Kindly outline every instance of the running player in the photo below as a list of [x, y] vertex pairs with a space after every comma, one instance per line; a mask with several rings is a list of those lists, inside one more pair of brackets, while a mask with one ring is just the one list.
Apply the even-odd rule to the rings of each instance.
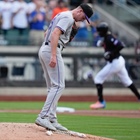
[[103, 39], [103, 40], [98, 42], [97, 45], [98, 46], [103, 46], [105, 51], [104, 56], [104, 57], [107, 62], [107, 63], [103, 68], [103, 69], [98, 72], [94, 79], [95, 86], [96, 85], [98, 97], [98, 101], [95, 103], [90, 105], [90, 108], [93, 109], [105, 108], [106, 104], [106, 103], [103, 97], [103, 84], [107, 78], [111, 75], [116, 74], [120, 79], [124, 86], [129, 88], [135, 95], [138, 99], [139, 101], [140, 99], [140, 95], [134, 84], [130, 78], [127, 71], [125, 67], [125, 62], [124, 58], [120, 55], [120, 51], [125, 47], [125, 45], [111, 34], [108, 29], [108, 24], [105, 22], [101, 22], [97, 27], [97, 31], [99, 34]]
[[57, 106], [58, 101], [61, 96], [63, 91], [65, 87], [65, 83], [64, 81], [65, 77], [64, 64], [61, 54], [61, 51], [65, 48], [65, 44], [72, 40], [72, 39], [76, 33], [76, 27], [75, 22], [87, 20], [87, 22], [89, 22], [89, 18], [92, 16], [93, 12], [92, 8], [88, 5], [86, 4], [82, 4], [79, 6], [72, 11], [68, 11], [62, 12], [56, 15], [51, 22], [49, 27], [46, 33], [44, 41], [39, 51], [39, 57], [44, 73], [47, 86], [48, 94], [44, 105], [42, 109], [35, 122], [36, 124], [49, 129], [52, 130], [60, 130], [67, 131], [67, 128], [58, 123], [56, 112]]

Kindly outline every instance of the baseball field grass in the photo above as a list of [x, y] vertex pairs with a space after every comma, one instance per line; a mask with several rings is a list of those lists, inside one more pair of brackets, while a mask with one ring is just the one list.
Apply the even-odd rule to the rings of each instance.
[[[80, 115], [60, 114], [58, 114], [58, 119], [60, 123], [61, 123], [69, 129], [72, 130], [89, 134], [111, 138], [118, 140], [140, 140], [140, 118], [117, 117], [97, 116]], [[25, 112], [27, 113], [21, 112], [13, 112], [15, 111], [4, 112], [4, 110], [41, 110], [42, 106], [43, 106], [44, 102], [0, 102], [0, 122], [11, 122], [30, 123], [34, 123], [35, 120], [38, 114], [37, 113]], [[137, 102], [128, 102], [122, 103], [112, 102], [108, 102], [105, 110], [140, 110], [140, 104]], [[92, 103], [88, 102], [60, 102], [57, 106], [62, 106], [69, 107], [73, 108], [77, 110], [89, 110], [89, 105]]]

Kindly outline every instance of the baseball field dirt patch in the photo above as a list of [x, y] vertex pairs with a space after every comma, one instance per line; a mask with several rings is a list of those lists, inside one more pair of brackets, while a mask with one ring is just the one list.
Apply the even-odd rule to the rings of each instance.
[[62, 131], [53, 132], [53, 134], [49, 136], [46, 132], [47, 132], [47, 130], [34, 124], [28, 123], [0, 123], [0, 139], [3, 140], [83, 140], [112, 140], [112, 139], [100, 137], [87, 134], [78, 133], [81, 134], [83, 135], [75, 135], [75, 133], [62, 133]]

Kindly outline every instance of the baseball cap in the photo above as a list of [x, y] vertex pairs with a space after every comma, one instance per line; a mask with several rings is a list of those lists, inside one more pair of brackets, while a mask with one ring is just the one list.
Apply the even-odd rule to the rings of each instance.
[[93, 10], [88, 4], [84, 3], [80, 5], [80, 6], [84, 12], [86, 17], [87, 22], [90, 24], [89, 19], [93, 14]]

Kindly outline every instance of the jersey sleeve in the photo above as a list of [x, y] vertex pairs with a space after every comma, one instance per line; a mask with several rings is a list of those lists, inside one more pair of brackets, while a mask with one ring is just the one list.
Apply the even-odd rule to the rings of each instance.
[[115, 39], [113, 43], [114, 45], [120, 47], [124, 48], [125, 46], [125, 44], [117, 39]]
[[107, 42], [110, 42], [110, 45], [113, 46], [115, 47], [113, 48], [121, 48], [121, 49], [125, 47], [125, 44], [115, 37], [111, 35], [109, 37], [108, 35]]
[[113, 48], [115, 49], [111, 52], [113, 53], [116, 54], [114, 53], [118, 54], [119, 54], [119, 53], [125, 46], [125, 44], [116, 38], [112, 36], [109, 38], [112, 43], [112, 46], [115, 46]]
[[64, 33], [66, 32], [66, 31], [70, 26], [69, 18], [67, 17], [63, 17], [65, 18], [60, 19], [56, 26], [58, 28]]

